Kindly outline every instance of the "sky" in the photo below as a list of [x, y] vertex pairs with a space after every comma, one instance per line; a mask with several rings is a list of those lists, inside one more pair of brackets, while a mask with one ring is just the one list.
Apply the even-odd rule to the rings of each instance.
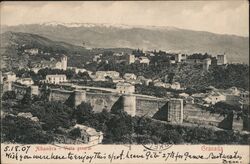
[[103, 23], [114, 24], [137, 25], [162, 26], [170, 26], [187, 29], [202, 31], [207, 31], [222, 34], [232, 34], [242, 36], [249, 36], [249, 6], [247, 0], [242, 0], [220, 1], [215, 1], [119, 1], [121, 2], [113, 1], [84, 1], [78, 1], [74, 2], [70, 1], [52, 2], [45, 1], [41, 2], [24, 1], [18, 2], [1, 2], [0, 10], [1, 14], [1, 24], [7, 25], [30, 24], [50, 22], [75, 23]]

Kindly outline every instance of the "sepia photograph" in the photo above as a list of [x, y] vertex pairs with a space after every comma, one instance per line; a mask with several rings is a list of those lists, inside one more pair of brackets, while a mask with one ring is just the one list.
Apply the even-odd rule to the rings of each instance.
[[230, 1], [1, 1], [0, 6], [0, 65], [1, 127], [1, 163], [42, 163], [46, 162], [57, 163], [67, 162], [80, 163], [218, 163], [249, 163], [250, 125], [249, 96], [249, 1], [245, 0]]

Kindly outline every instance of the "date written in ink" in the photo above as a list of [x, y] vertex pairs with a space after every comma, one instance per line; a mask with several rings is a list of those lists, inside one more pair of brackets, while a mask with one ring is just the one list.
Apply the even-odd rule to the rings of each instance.
[[5, 146], [4, 151], [5, 152], [25, 152], [27, 154], [31, 146], [27, 146], [29, 145], [25, 146]]

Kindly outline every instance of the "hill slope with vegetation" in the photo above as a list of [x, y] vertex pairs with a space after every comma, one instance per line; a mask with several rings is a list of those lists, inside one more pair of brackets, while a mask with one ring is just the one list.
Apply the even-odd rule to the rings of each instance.
[[83, 45], [87, 47], [114, 48], [125, 47], [130, 48], [155, 49], [160, 49], [168, 51], [175, 51], [189, 54], [198, 52], [214, 54], [214, 55], [226, 53], [230, 62], [240, 62], [249, 63], [249, 37], [244, 37], [232, 35], [223, 35], [202, 31], [196, 31], [183, 29], [172, 27], [155, 27], [139, 26], [141, 27], [127, 26], [126, 28], [110, 25], [107, 26], [102, 24], [80, 24], [76, 27], [71, 27], [66, 24], [54, 23], [56, 24], [48, 24], [35, 24], [11, 26], [2, 27], [2, 31], [26, 32], [40, 35], [56, 41], [62, 41], [78, 45]]

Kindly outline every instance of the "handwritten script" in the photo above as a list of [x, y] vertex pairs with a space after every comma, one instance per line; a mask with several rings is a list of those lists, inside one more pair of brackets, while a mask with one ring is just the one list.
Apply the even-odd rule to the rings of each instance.
[[[81, 148], [80, 151], [77, 147], [73, 149], [63, 147], [61, 148], [51, 146], [43, 147], [29, 145], [9, 146], [4, 146], [2, 155], [7, 159], [12, 160], [19, 161], [25, 163], [26, 160], [35, 160], [39, 161], [44, 160], [76, 161], [84, 163], [96, 163], [100, 162], [104, 163], [113, 163], [125, 161], [132, 161], [130, 160], [138, 161], [142, 161], [159, 160], [167, 163], [168, 161], [175, 162], [183, 162], [193, 160], [201, 160], [204, 162], [208, 160], [218, 160], [222, 163], [242, 163], [242, 157], [238, 151], [233, 151], [230, 154], [222, 152], [209, 152], [204, 154], [203, 152], [199, 153], [194, 153], [187, 151], [182, 152], [180, 151], [174, 151], [169, 149], [164, 151], [153, 151], [146, 149], [140, 149], [143, 151], [135, 151], [131, 150], [123, 149], [112, 151], [102, 151]], [[63, 151], [59, 150], [63, 149]]]

